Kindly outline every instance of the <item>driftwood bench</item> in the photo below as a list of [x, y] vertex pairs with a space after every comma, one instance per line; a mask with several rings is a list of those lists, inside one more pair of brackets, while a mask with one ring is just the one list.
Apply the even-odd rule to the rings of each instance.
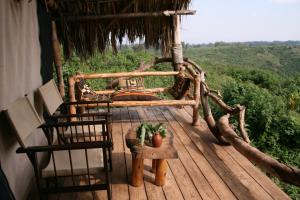
[[[191, 93], [179, 99], [162, 100], [140, 101], [135, 100], [133, 101], [113, 101], [109, 106], [116, 107], [121, 107], [144, 106], [190, 106], [194, 109], [193, 116], [193, 125], [199, 125], [199, 115], [198, 113], [200, 101], [200, 73], [196, 72], [189, 68], [184, 68], [179, 71], [167, 71], [159, 72], [155, 71], [145, 72], [133, 72], [111, 73], [83, 74], [77, 74], [69, 78], [69, 93], [70, 101], [73, 102], [79, 101], [81, 99], [76, 99], [75, 85], [81, 78], [86, 80], [91, 79], [106, 79], [110, 78], [117, 79], [138, 77], [161, 76], [175, 76], [174, 80], [181, 76], [188, 77], [192, 86]], [[170, 87], [168, 88], [145, 88], [144, 91], [154, 93], [165, 93], [170, 91]], [[117, 91], [113, 89], [104, 89], [106, 90], [94, 91], [99, 95], [110, 95]], [[69, 109], [71, 114], [76, 114], [76, 107], [74, 106]], [[97, 105], [90, 104], [89, 108]], [[97, 106], [102, 106], [99, 103]]]
[[158, 186], [162, 186], [165, 184], [165, 180], [167, 172], [167, 163], [166, 159], [174, 159], [178, 158], [178, 154], [176, 150], [173, 145], [173, 135], [169, 135], [165, 138], [163, 140], [162, 146], [158, 148], [154, 148], [150, 146], [145, 145], [141, 146], [136, 138], [136, 131], [131, 128], [125, 136], [127, 148], [130, 148], [132, 155], [132, 175], [131, 184], [136, 187], [137, 187], [143, 184], [143, 175], [144, 165], [143, 163], [144, 159], [152, 159], [152, 172], [155, 173], [155, 184]]

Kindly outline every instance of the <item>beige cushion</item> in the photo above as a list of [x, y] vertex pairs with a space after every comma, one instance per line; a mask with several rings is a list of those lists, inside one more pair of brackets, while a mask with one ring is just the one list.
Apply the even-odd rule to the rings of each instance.
[[[69, 153], [68, 151], [56, 151], [52, 154], [54, 154], [55, 163], [57, 176], [69, 176], [72, 174], [71, 171], [71, 167]], [[86, 155], [85, 150], [71, 150], [72, 163], [73, 169], [73, 174], [76, 175], [84, 175], [88, 174], [87, 168]], [[99, 174], [99, 173], [104, 167], [103, 160], [103, 156], [102, 149], [97, 148], [99, 149], [88, 149], [87, 152], [88, 157], [89, 173], [92, 174]], [[51, 157], [48, 166], [42, 170], [42, 177], [53, 177], [55, 176], [53, 160], [53, 157]]]
[[44, 122], [39, 118], [39, 117], [36, 111], [30, 101], [27, 97], [17, 99], [13, 104], [10, 105], [6, 111], [6, 113], [10, 121], [16, 132], [18, 141], [22, 147], [25, 147], [25, 142], [24, 142], [31, 133], [39, 126]]
[[53, 115], [53, 114], [63, 102], [63, 100], [53, 79], [52, 79], [44, 85], [39, 88], [38, 89], [39, 92], [43, 100], [47, 111], [49, 115]]

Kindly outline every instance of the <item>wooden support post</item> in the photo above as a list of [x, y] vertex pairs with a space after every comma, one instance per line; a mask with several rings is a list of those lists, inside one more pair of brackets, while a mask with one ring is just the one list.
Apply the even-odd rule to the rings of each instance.
[[137, 187], [141, 186], [143, 183], [143, 158], [135, 158], [134, 154], [133, 156], [132, 154], [132, 177], [131, 182], [132, 186]]
[[65, 93], [63, 77], [62, 66], [61, 54], [60, 49], [60, 45], [57, 37], [56, 26], [55, 22], [53, 20], [52, 23], [52, 40], [53, 50], [54, 62], [56, 70], [58, 83], [58, 88], [60, 93], [63, 99], [65, 97]]
[[[69, 92], [70, 102], [76, 102], [75, 91], [75, 77], [73, 76], [71, 77], [69, 77]], [[70, 105], [70, 114], [76, 114], [76, 109], [75, 105]]]
[[156, 173], [156, 159], [152, 159], [152, 168], [151, 172], [154, 173]]
[[178, 71], [183, 63], [183, 57], [181, 41], [180, 24], [180, 16], [178, 15], [174, 15], [173, 18], [173, 31], [172, 29], [173, 35], [172, 53], [173, 65], [174, 71]]
[[194, 91], [195, 105], [193, 107], [193, 120], [192, 125], [194, 126], [198, 126], [200, 125], [199, 118], [199, 113], [200, 97], [200, 86], [201, 78], [199, 73], [196, 73], [195, 77], [194, 75]]
[[166, 180], [167, 168], [167, 161], [164, 159], [157, 159], [156, 162], [156, 170], [155, 181], [155, 185], [160, 186], [166, 185], [165, 184]]

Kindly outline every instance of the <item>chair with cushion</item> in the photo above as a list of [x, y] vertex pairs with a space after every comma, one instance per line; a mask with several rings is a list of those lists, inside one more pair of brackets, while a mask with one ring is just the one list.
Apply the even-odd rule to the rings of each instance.
[[[87, 121], [104, 120], [107, 122], [103, 128], [108, 134], [108, 139], [113, 145], [112, 131], [110, 105], [110, 100], [96, 101], [88, 101], [68, 102], [64, 102], [53, 79], [48, 82], [39, 88], [38, 87], [38, 91], [44, 103], [46, 109], [48, 113], [50, 120], [46, 120], [51, 122], [66, 121]], [[66, 129], [58, 129], [58, 139], [67, 143], [72, 140], [74, 142], [79, 140], [88, 141], [90, 136], [94, 136], [98, 132], [102, 130], [102, 129], [93, 129], [89, 130], [89, 135], [84, 134], [84, 127], [76, 127], [76, 139], [74, 140], [73, 138], [75, 130], [72, 130], [72, 127], [66, 127]], [[96, 106], [93, 110], [89, 110], [85, 113], [77, 114], [72, 115], [67, 113], [69, 106], [74, 105], [78, 107], [83, 106], [87, 106], [90, 104], [95, 104]], [[108, 154], [110, 166], [110, 170], [112, 170], [112, 146], [109, 150]], [[100, 108], [100, 104], [104, 103], [107, 105], [106, 108]], [[48, 134], [47, 132], [44, 133]]]
[[[26, 153], [29, 159], [33, 165], [40, 198], [42, 199], [43, 194], [55, 193], [89, 191], [102, 190], [107, 190], [108, 199], [111, 199], [111, 195], [109, 175], [108, 159], [107, 154], [112, 145], [108, 138], [107, 130], [103, 130], [107, 121], [104, 119], [99, 119], [92, 121], [81, 121], [67, 122], [65, 121], [45, 124], [39, 117], [29, 99], [25, 97], [15, 101], [5, 112], [10, 122], [16, 133], [18, 141], [21, 147], [17, 149], [17, 153]], [[33, 134], [39, 133], [33, 133], [36, 128], [41, 128], [45, 131], [52, 129], [57, 130], [61, 129], [65, 131], [65, 127], [71, 127], [74, 131], [72, 134], [75, 141], [78, 127], [89, 127], [81, 133], [89, 135], [89, 130], [98, 128], [102, 130], [99, 135], [90, 135], [88, 141], [78, 141], [65, 144], [58, 140], [54, 143], [48, 141], [48, 145], [40, 146], [26, 146], [26, 139]], [[38, 154], [43, 152], [51, 154], [47, 167], [41, 168], [38, 163]], [[47, 131], [52, 134], [58, 134], [57, 131]]]

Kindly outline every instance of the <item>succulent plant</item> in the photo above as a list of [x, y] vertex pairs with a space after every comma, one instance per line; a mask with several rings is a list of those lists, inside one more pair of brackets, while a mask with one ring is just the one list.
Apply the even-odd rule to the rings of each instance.
[[167, 134], [167, 130], [163, 125], [163, 123], [160, 123], [156, 125], [154, 125], [147, 123], [143, 122], [137, 129], [137, 138], [139, 139], [139, 143], [143, 146], [145, 141], [146, 140], [152, 143], [152, 139], [153, 135], [158, 133], [163, 137], [161, 138], [165, 138]]

